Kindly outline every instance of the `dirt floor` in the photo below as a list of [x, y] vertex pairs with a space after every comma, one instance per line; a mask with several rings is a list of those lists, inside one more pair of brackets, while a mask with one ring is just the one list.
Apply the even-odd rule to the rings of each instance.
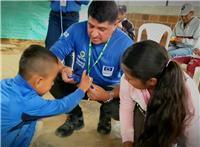
[[[99, 112], [99, 103], [90, 101], [82, 101], [81, 104], [84, 114], [85, 127], [78, 131], [76, 131], [69, 137], [62, 138], [55, 136], [54, 132], [56, 128], [62, 124], [66, 119], [65, 115], [61, 115], [40, 120], [37, 129], [37, 133], [35, 134], [33, 142], [31, 146], [34, 147], [91, 147], [121, 147], [120, 127], [119, 122], [112, 120], [112, 132], [108, 135], [102, 135], [98, 134], [96, 130], [98, 122]], [[1, 73], [0, 75], [0, 79], [13, 77], [17, 74], [18, 70], [18, 63], [23, 50], [31, 44], [37, 44], [44, 45], [43, 42], [39, 41], [14, 40], [1, 40], [0, 56], [1, 60], [0, 69]], [[44, 97], [50, 99], [54, 99], [48, 92]]]

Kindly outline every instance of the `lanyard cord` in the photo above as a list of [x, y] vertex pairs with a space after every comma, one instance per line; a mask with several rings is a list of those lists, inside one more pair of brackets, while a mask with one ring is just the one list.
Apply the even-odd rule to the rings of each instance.
[[62, 7], [60, 5], [60, 19], [61, 31], [61, 36], [62, 36], [64, 31], [63, 30], [63, 20], [62, 16], [63, 18], [62, 13]]
[[91, 60], [92, 48], [92, 44], [90, 39], [89, 47], [88, 60], [88, 64], [87, 71], [89, 76], [91, 70], [99, 61], [102, 57], [106, 49], [110, 39], [106, 42], [106, 43], [99, 55], [97, 59], [94, 64], [90, 67], [91, 62], [90, 64]]

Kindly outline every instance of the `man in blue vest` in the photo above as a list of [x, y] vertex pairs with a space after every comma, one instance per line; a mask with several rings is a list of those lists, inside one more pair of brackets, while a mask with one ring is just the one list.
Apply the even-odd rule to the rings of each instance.
[[[55, 81], [54, 85], [51, 90], [52, 95], [57, 99], [63, 95], [68, 95], [76, 89], [76, 85], [80, 82], [80, 76], [83, 70], [87, 70], [87, 72], [93, 79], [93, 84], [87, 94], [90, 99], [99, 101], [101, 104], [99, 121], [97, 131], [102, 134], [106, 134], [110, 133], [111, 129], [111, 117], [115, 119], [119, 119], [119, 84], [122, 73], [120, 66], [120, 59], [124, 52], [133, 42], [124, 32], [117, 28], [118, 23], [117, 19], [118, 13], [118, 9], [116, 3], [113, 1], [92, 1], [88, 9], [88, 21], [77, 23], [72, 25], [67, 29], [62, 37], [54, 44], [50, 50], [62, 61], [63, 61], [66, 55], [73, 51], [75, 52], [75, 59], [73, 69], [67, 67], [63, 68], [60, 74]], [[81, 129], [84, 125], [83, 116], [82, 111], [80, 106], [78, 106], [70, 112], [68, 118], [65, 123], [56, 130], [56, 134], [59, 136], [68, 136], [72, 134], [74, 130]]]

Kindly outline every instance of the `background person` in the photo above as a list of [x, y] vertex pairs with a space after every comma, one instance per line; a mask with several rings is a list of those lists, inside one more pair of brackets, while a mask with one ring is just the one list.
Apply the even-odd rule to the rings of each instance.
[[135, 40], [135, 35], [134, 26], [131, 21], [129, 21], [126, 17], [127, 7], [124, 5], [119, 5], [118, 8], [118, 20], [119, 22], [118, 27], [124, 31], [132, 40]]
[[171, 42], [171, 45], [169, 46], [168, 53], [169, 53], [171, 57], [179, 56], [192, 55], [194, 49], [197, 42], [198, 38], [200, 38], [200, 20], [198, 17], [194, 17], [194, 10], [193, 6], [189, 3], [185, 3], [181, 8], [180, 16], [181, 18], [179, 22], [178, 21], [173, 31]]

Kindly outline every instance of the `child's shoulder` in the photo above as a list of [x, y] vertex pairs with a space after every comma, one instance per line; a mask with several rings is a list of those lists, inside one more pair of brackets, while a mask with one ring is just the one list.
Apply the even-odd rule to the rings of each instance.
[[12, 85], [13, 79], [14, 78], [7, 78], [0, 80], [0, 84], [1, 86], [0, 90], [2, 91], [3, 89], [7, 89], [8, 88]]

